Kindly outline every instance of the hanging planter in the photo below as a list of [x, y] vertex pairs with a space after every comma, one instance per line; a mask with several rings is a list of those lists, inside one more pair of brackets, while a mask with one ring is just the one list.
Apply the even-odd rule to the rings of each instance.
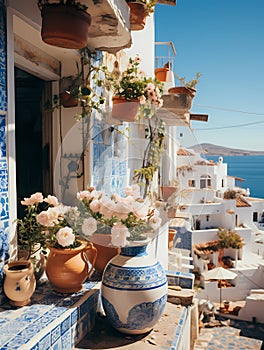
[[70, 108], [78, 106], [78, 99], [70, 94], [66, 92], [60, 94], [60, 98], [61, 104], [64, 108]]
[[143, 30], [145, 26], [146, 22], [146, 19], [149, 13], [144, 4], [143, 3], [135, 2], [128, 2], [128, 5], [130, 9], [130, 30], [132, 31], [136, 31]]
[[69, 3], [55, 3], [49, 4], [39, 0], [38, 3], [41, 10], [42, 21], [41, 36], [43, 41], [48, 44], [59, 47], [73, 49], [80, 49], [86, 46], [88, 42], [88, 32], [91, 22], [91, 16], [86, 11], [86, 6], [77, 4], [73, 1]]
[[135, 122], [138, 112], [140, 104], [138, 99], [127, 100], [125, 97], [121, 96], [113, 96], [112, 101], [113, 99], [113, 102], [112, 117], [119, 120], [127, 122]]

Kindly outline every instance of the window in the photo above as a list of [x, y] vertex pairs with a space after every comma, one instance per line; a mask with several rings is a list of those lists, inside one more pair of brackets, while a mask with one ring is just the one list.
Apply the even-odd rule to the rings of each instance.
[[224, 179], [222, 179], [222, 187], [224, 187]]
[[195, 187], [195, 180], [190, 179], [189, 181], [188, 179], [188, 186], [191, 187]]
[[257, 222], [258, 220], [258, 212], [253, 212], [253, 222]]
[[200, 179], [200, 189], [207, 188], [211, 187], [211, 177], [208, 175], [202, 175]]

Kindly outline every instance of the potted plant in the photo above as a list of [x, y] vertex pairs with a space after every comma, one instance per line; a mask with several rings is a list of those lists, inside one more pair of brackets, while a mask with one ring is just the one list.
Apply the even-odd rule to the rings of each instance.
[[144, 29], [146, 21], [147, 16], [154, 12], [155, 7], [156, 3], [156, 0], [149, 0], [151, 1], [143, 0], [136, 0], [138, 1], [131, 0], [127, 0], [127, 3], [130, 9], [130, 30], [135, 31], [136, 31]]
[[[167, 299], [167, 278], [164, 270], [157, 260], [147, 253], [146, 249], [149, 243], [158, 233], [161, 222], [158, 210], [151, 205], [149, 198], [143, 199], [140, 195], [140, 189], [138, 185], [126, 187], [124, 198], [112, 193], [109, 197], [101, 191], [97, 191], [93, 188], [78, 193], [80, 215], [83, 219], [83, 231], [90, 240], [94, 234], [99, 232], [111, 235], [111, 244], [121, 249], [121, 253], [109, 261], [103, 272], [101, 288], [102, 303], [108, 320], [118, 330], [125, 333], [140, 334], [148, 332], [154, 326], [161, 316]], [[148, 305], [148, 316], [142, 323], [142, 313], [145, 314], [146, 305]]]
[[162, 106], [162, 102], [161, 95], [163, 87], [163, 84], [155, 78], [147, 77], [143, 71], [140, 71], [139, 67], [141, 60], [137, 55], [134, 59], [130, 58], [127, 68], [121, 73], [118, 69], [118, 62], [115, 63], [115, 73], [106, 73], [106, 79], [110, 85], [110, 90], [112, 90], [113, 96], [113, 104], [112, 117], [123, 121], [132, 122], [147, 115], [150, 117], [155, 114], [155, 110]]
[[185, 78], [176, 76], [180, 80], [182, 84], [181, 86], [176, 86], [168, 89], [168, 93], [163, 95], [162, 96], [163, 102], [163, 106], [165, 110], [170, 111], [177, 115], [183, 115], [189, 112], [192, 106], [193, 99], [196, 93], [195, 87], [199, 80], [200, 73], [196, 73], [196, 78], [190, 81], [186, 82]]
[[53, 111], [53, 110], [62, 106], [65, 108], [77, 107], [78, 106], [82, 108], [81, 114], [76, 114], [74, 119], [79, 120], [91, 114], [92, 110], [97, 110], [98, 112], [102, 112], [102, 107], [105, 101], [105, 98], [99, 94], [91, 87], [92, 83], [97, 86], [102, 86], [105, 82], [104, 75], [107, 71], [107, 67], [102, 65], [98, 66], [94, 66], [90, 64], [90, 59], [92, 55], [89, 49], [86, 47], [80, 50], [80, 62], [76, 62], [77, 74], [72, 76], [63, 77], [60, 81], [60, 91], [59, 95], [53, 95], [53, 101], [48, 100], [45, 104], [45, 109]]
[[162, 185], [161, 188], [162, 193], [162, 197], [165, 202], [167, 202], [172, 195], [176, 194], [179, 189], [179, 181], [176, 179], [172, 180], [171, 180], [168, 185]]
[[200, 79], [201, 73], [199, 72], [197, 72], [195, 78], [189, 81], [186, 81], [185, 77], [180, 77], [176, 74], [175, 74], [177, 79], [181, 82], [182, 86], [178, 86], [170, 88], [168, 91], [170, 93], [177, 94], [187, 94], [191, 96], [192, 97], [194, 97], [196, 93], [196, 86], [199, 82], [199, 77]]
[[37, 0], [39, 8], [41, 12], [42, 19], [41, 36], [43, 41], [48, 44], [59, 47], [73, 49], [79, 49], [85, 47], [88, 42], [88, 32], [91, 22], [91, 16], [86, 12], [87, 6], [75, 0], [59, 0], [56, 2], [48, 0]]
[[28, 261], [30, 260], [34, 267], [34, 272], [37, 281], [43, 275], [45, 268], [45, 255], [47, 254], [46, 249], [46, 238], [42, 231], [41, 225], [37, 221], [36, 217], [41, 211], [44, 206], [49, 206], [50, 199], [47, 199], [48, 202], [44, 202], [43, 194], [38, 192], [31, 195], [30, 198], [25, 198], [21, 202], [22, 205], [25, 206], [25, 213], [24, 217], [16, 220], [17, 228], [18, 247], [19, 249], [18, 256]]

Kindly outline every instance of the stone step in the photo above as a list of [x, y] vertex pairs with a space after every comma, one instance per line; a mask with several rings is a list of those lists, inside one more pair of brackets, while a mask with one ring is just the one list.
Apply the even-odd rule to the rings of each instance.
[[233, 350], [247, 349], [254, 350], [261, 350], [263, 342], [261, 340], [245, 337], [239, 335], [240, 330], [233, 327], [214, 327], [212, 328], [203, 328], [199, 336], [195, 342], [194, 350], [207, 349], [213, 350], [217, 350], [221, 349], [226, 350], [232, 349]]

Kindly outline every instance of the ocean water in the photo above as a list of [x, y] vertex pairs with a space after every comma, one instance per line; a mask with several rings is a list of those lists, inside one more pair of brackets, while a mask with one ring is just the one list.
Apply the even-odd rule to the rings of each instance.
[[[236, 185], [243, 188], [250, 188], [250, 196], [253, 197], [264, 198], [264, 156], [224, 156], [223, 159], [224, 163], [227, 163], [227, 169], [228, 175], [237, 177], [245, 179], [245, 181], [237, 181]], [[217, 161], [219, 157], [217, 156], [206, 156], [207, 159], [211, 159]]]

